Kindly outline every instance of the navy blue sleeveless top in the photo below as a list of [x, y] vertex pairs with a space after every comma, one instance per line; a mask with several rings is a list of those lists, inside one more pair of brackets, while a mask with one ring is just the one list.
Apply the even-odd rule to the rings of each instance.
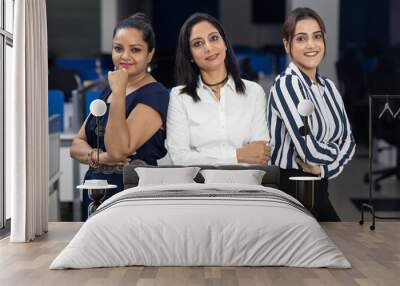
[[[160, 83], [154, 82], [143, 86], [126, 96], [126, 119], [139, 102], [140, 103], [147, 105], [159, 112], [163, 123], [163, 128], [158, 130], [154, 135], [137, 150], [135, 155], [129, 156], [129, 158], [142, 160], [151, 165], [157, 165], [157, 160], [165, 156], [167, 152], [164, 143], [166, 135], [165, 131], [168, 105], [169, 101], [169, 91]], [[93, 148], [97, 147], [97, 133], [99, 133], [99, 149], [106, 151], [104, 140], [104, 134], [109, 114], [110, 103], [107, 103], [107, 110], [105, 114], [100, 120], [100, 128], [98, 132], [96, 122], [96, 118], [90, 114], [85, 127], [85, 131], [88, 144]], [[118, 188], [108, 193], [112, 194], [123, 190], [122, 173], [108, 172], [100, 172], [96, 170], [89, 169], [84, 179], [107, 179], [109, 184], [116, 184]], [[112, 92], [108, 84], [99, 97], [106, 102]]]

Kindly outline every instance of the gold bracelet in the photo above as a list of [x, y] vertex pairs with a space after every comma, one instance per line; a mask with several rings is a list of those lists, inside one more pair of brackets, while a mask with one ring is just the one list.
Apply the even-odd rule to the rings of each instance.
[[89, 164], [90, 167], [94, 168], [98, 168], [99, 166], [99, 162], [97, 162], [94, 160], [93, 159], [93, 153], [98, 151], [97, 150], [95, 147], [94, 150], [93, 148], [89, 154], [90, 159]]

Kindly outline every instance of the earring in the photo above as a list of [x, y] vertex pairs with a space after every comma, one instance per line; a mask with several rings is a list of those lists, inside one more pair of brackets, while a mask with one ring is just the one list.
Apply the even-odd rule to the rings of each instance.
[[148, 65], [146, 69], [147, 72], [150, 73], [151, 73], [152, 70], [150, 65]]
[[114, 64], [114, 71], [118, 70], [117, 69], [117, 68]]

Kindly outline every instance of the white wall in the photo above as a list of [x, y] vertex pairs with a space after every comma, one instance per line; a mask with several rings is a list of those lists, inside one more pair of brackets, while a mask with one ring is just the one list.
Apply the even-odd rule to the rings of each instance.
[[339, 4], [339, 0], [286, 0], [286, 7], [288, 12], [298, 7], [308, 7], [314, 10], [321, 16], [324, 21], [327, 31], [327, 52], [325, 58], [321, 64], [319, 70], [322, 75], [326, 76], [332, 80], [337, 83], [336, 69], [335, 65], [339, 55], [339, 13], [340, 9]]
[[281, 25], [267, 25], [253, 24], [251, 19], [252, 15], [251, 5], [251, 1], [247, 0], [219, 0], [219, 18], [230, 40], [233, 45], [242, 45], [257, 48], [261, 47], [267, 44], [270, 45], [281, 45]]
[[101, 25], [101, 53], [111, 53], [112, 49], [112, 34], [113, 30], [117, 23], [118, 19], [118, 0], [101, 0], [101, 15], [100, 19]]

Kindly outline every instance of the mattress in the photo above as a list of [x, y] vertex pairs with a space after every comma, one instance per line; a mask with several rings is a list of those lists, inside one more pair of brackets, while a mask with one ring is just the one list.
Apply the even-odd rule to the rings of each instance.
[[135, 265], [154, 266], [277, 266], [351, 268], [350, 263], [313, 217], [297, 200], [277, 189], [254, 185], [222, 184], [193, 184], [140, 186], [128, 189], [115, 195], [104, 202], [98, 209], [83, 225], [75, 236], [50, 265], [51, 269], [106, 267], [114, 267]]

